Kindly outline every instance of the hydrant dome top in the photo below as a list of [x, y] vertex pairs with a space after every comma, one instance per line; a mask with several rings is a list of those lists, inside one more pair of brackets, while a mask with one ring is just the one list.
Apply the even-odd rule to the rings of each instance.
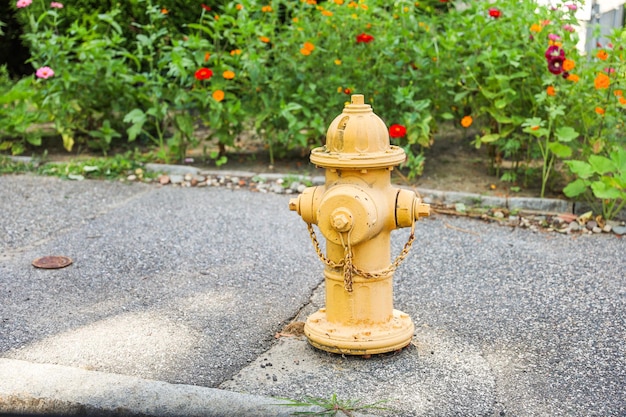
[[313, 149], [311, 153], [311, 162], [322, 167], [351, 168], [359, 169], [366, 168], [388, 167], [398, 165], [405, 161], [405, 154], [403, 149], [396, 146], [390, 145], [388, 130], [382, 119], [375, 114], [369, 104], [364, 104], [364, 95], [351, 95], [351, 103], [344, 107], [343, 112], [332, 121], [327, 131], [325, 146]]

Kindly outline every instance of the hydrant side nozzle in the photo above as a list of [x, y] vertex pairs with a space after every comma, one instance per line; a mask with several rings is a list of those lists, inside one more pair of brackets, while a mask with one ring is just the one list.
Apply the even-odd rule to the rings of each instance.
[[289, 207], [290, 211], [295, 211], [299, 213], [299, 198], [293, 198], [289, 200]]
[[417, 198], [414, 207], [414, 212], [415, 220], [417, 220], [422, 217], [426, 217], [430, 216], [430, 204], [423, 203], [422, 204], [421, 199]]

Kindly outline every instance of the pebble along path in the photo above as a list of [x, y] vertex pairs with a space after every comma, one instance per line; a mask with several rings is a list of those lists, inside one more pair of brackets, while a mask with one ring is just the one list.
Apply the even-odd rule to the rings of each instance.
[[[593, 217], [590, 212], [580, 215], [568, 213], [528, 213], [523, 211], [514, 211], [502, 208], [460, 208], [458, 204], [443, 204], [425, 199], [425, 202], [431, 204], [431, 208], [434, 214], [440, 214], [471, 217], [485, 221], [497, 223], [503, 226], [526, 228], [534, 232], [554, 232], [568, 234], [574, 233], [583, 234], [611, 234], [621, 237], [626, 234], [626, 221], [605, 220], [600, 216]], [[190, 173], [182, 174], [161, 174], [154, 181], [135, 174], [129, 175], [126, 180], [133, 181], [155, 182], [158, 186], [200, 187], [222, 187], [235, 190], [240, 189], [247, 189], [253, 192], [285, 194], [300, 194], [307, 186], [323, 184], [324, 180], [323, 176], [307, 179], [297, 176], [287, 176], [280, 174], [264, 174], [256, 175], [249, 173], [238, 175], [218, 174], [214, 172], [202, 172], [195, 174]]]

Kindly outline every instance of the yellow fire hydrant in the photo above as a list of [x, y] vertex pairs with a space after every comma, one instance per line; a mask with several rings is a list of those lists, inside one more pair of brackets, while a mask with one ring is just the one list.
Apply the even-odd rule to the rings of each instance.
[[[414, 192], [391, 186], [391, 170], [405, 160], [404, 149], [390, 145], [387, 126], [364, 101], [363, 95], [353, 95], [350, 102], [328, 127], [325, 146], [313, 149], [310, 158], [312, 163], [325, 169], [325, 185], [306, 188], [303, 193], [289, 202], [290, 210], [297, 212], [307, 224], [311, 238], [318, 255], [325, 265], [326, 306], [308, 317], [304, 329], [305, 334], [313, 347], [336, 353], [355, 355], [377, 354], [401, 349], [409, 344], [414, 332], [414, 325], [409, 315], [394, 309], [392, 283], [393, 273], [407, 255], [414, 240], [415, 221], [430, 214], [430, 206], [421, 202]], [[399, 227], [411, 227], [411, 234], [401, 253], [391, 263], [390, 246], [390, 232]], [[313, 228], [314, 223], [326, 239], [326, 255], [323, 254]]]

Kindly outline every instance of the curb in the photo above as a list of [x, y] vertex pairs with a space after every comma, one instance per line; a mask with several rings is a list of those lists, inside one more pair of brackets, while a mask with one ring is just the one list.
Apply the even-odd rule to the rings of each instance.
[[312, 406], [308, 407], [294, 406], [285, 400], [197, 386], [174, 384], [128, 376], [81, 369], [59, 365], [39, 364], [24, 361], [0, 358], [0, 414], [35, 415], [53, 415], [76, 416], [81, 415], [118, 416], [193, 417], [198, 416], [209, 417], [232, 416], [286, 417], [298, 413], [314, 413], [322, 411], [321, 407]]
[[[524, 210], [546, 214], [570, 213], [580, 215], [591, 210], [590, 205], [584, 202], [576, 202], [567, 200], [529, 197], [503, 197], [489, 196], [473, 193], [424, 189], [417, 187], [404, 187], [416, 190], [426, 203], [451, 205], [461, 203], [471, 207], [474, 206], [500, 208], [505, 208], [511, 210]], [[203, 170], [193, 166], [147, 163], [144, 169], [153, 172], [179, 176], [193, 175], [215, 176], [220, 177], [257, 178], [266, 181], [276, 181], [288, 177], [298, 181], [306, 181], [318, 186], [324, 184], [325, 180], [323, 175], [313, 177], [295, 174], [265, 173], [257, 173], [249, 171], [231, 170]], [[32, 163], [34, 159], [30, 157], [16, 156], [10, 156], [13, 161], [25, 163]], [[615, 215], [616, 220], [626, 221], [626, 208]], [[292, 193], [297, 189], [287, 190]]]
[[[523, 210], [548, 214], [569, 213], [580, 215], [592, 209], [587, 203], [558, 199], [527, 197], [505, 197], [489, 196], [473, 193], [450, 191], [444, 191], [414, 187], [402, 186], [402, 188], [409, 188], [417, 191], [425, 203], [451, 205], [461, 203], [470, 206], [505, 208], [511, 210]], [[325, 181], [325, 176], [310, 176], [274, 173], [257, 173], [249, 171], [231, 170], [203, 170], [189, 166], [158, 164], [149, 163], [145, 167], [149, 171], [174, 175], [183, 175], [187, 174], [196, 175], [247, 178], [257, 178], [267, 181], [275, 181], [288, 177], [298, 181], [306, 181], [316, 185], [323, 185]], [[617, 214], [615, 218], [621, 220], [626, 220], [626, 208]]]

